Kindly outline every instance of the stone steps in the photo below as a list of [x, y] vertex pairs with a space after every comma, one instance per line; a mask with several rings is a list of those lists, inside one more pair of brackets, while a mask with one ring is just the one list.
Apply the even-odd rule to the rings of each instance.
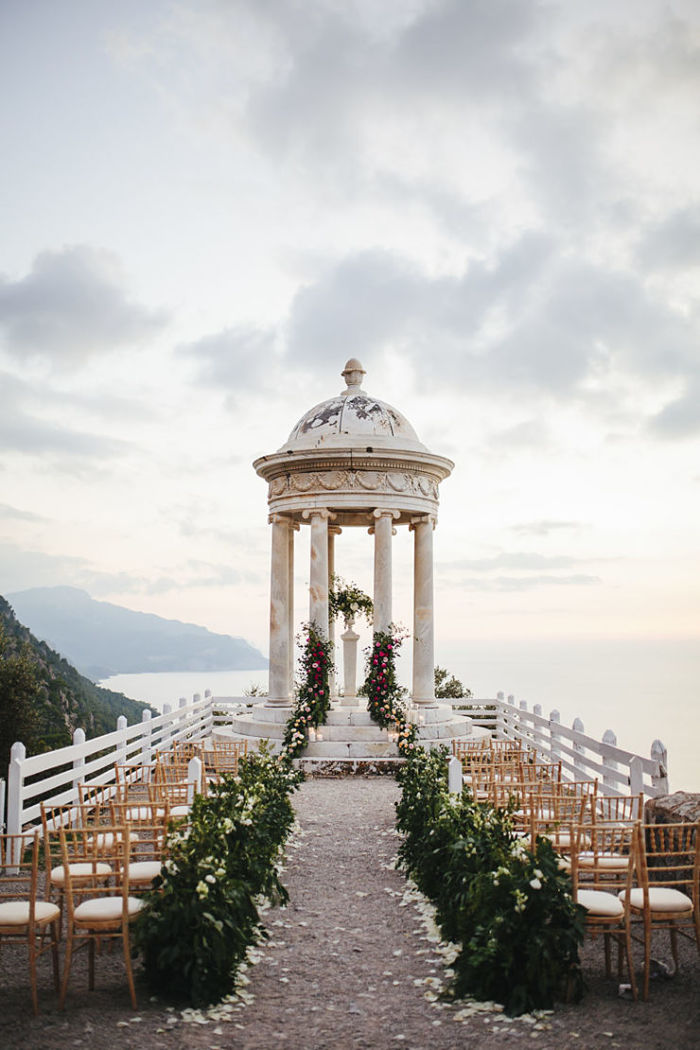
[[[334, 706], [328, 713], [326, 724], [319, 729], [323, 739], [311, 740], [304, 752], [304, 758], [329, 761], [352, 762], [383, 759], [397, 760], [399, 756], [396, 744], [390, 741], [386, 730], [376, 725], [365, 708]], [[488, 731], [473, 727], [469, 719], [453, 711], [450, 705], [441, 704], [431, 708], [409, 708], [409, 717], [419, 723], [419, 738], [422, 745], [431, 747], [447, 744], [456, 739], [473, 740], [483, 735], [488, 735]], [[284, 734], [285, 724], [291, 708], [257, 706], [252, 710], [247, 710], [233, 716], [229, 725], [215, 729], [215, 735], [223, 738], [247, 740], [250, 748], [256, 748], [261, 740], [270, 740], [276, 750]]]

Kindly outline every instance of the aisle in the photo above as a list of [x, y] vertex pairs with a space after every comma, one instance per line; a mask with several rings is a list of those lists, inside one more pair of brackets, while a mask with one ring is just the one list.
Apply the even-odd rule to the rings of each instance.
[[[270, 913], [268, 924], [272, 940], [264, 949], [262, 961], [251, 970], [252, 1003], [239, 1014], [237, 1036], [234, 1045], [251, 1050], [279, 1045], [311, 1050], [436, 1045], [435, 1037], [443, 1023], [442, 1012], [425, 998], [426, 980], [441, 973], [412, 906], [401, 906], [406, 883], [391, 865], [398, 841], [394, 832], [394, 802], [399, 796], [394, 780], [350, 778], [340, 781], [308, 781], [296, 797], [295, 806], [303, 833], [290, 853], [283, 880], [292, 898], [287, 909]], [[447, 1041], [438, 1040], [439, 1046], [454, 1046], [454, 1030]]]

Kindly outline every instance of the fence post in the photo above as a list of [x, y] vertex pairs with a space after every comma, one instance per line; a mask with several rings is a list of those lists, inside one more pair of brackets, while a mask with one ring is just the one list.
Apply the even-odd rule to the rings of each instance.
[[[617, 738], [615, 733], [611, 729], [607, 729], [602, 736], [602, 743], [617, 747]], [[603, 779], [603, 784], [607, 787], [620, 791], [615, 779], [608, 774], [604, 774]], [[604, 766], [612, 771], [618, 771], [619, 765], [616, 761], [603, 758]]]
[[17, 742], [12, 745], [8, 773], [7, 822], [7, 834], [12, 835], [19, 835], [22, 830], [22, 798], [23, 776], [22, 765], [26, 757], [26, 748], [22, 742]]
[[[583, 757], [585, 754], [585, 750], [584, 746], [574, 740], [573, 745], [573, 749], [575, 753], [574, 762], [576, 772], [581, 775], [579, 779], [586, 779], [587, 773], [583, 765]], [[572, 726], [572, 731], [585, 734], [585, 728], [581, 718], [577, 716], [573, 721]], [[579, 756], [581, 756], [581, 761], [579, 764]]]
[[[79, 785], [83, 779], [82, 770], [85, 765], [85, 757], [82, 755], [73, 759], [73, 779], [72, 783], [73, 789], [73, 802], [77, 805], [80, 801]], [[73, 745], [78, 746], [84, 744], [86, 739], [85, 732], [82, 728], [77, 728], [73, 734]]]
[[206, 689], [204, 695], [206, 700], [208, 700], [207, 711], [205, 717], [204, 724], [205, 736], [210, 736], [213, 730], [214, 720], [214, 714], [213, 697], [210, 689]]
[[201, 760], [197, 757], [193, 757], [189, 762], [187, 775], [188, 785], [187, 801], [190, 806], [193, 803], [195, 794], [201, 792], [203, 768]]
[[449, 793], [461, 794], [463, 786], [463, 771], [461, 762], [455, 755], [448, 761], [448, 789]]
[[145, 710], [142, 715], [143, 733], [142, 738], [141, 761], [142, 766], [147, 767], [151, 765], [152, 761], [152, 739], [151, 710]]
[[629, 764], [629, 778], [630, 794], [637, 795], [644, 790], [642, 759], [638, 756], [633, 756]]
[[668, 771], [668, 759], [666, 747], [660, 739], [655, 739], [651, 746], [651, 758], [657, 765], [658, 772], [652, 773], [652, 783], [655, 796], [665, 795], [669, 793]]
[[125, 764], [127, 760], [127, 742], [126, 738], [127, 720], [124, 715], [120, 715], [117, 720], [117, 731], [121, 733], [121, 738], [118, 743], [115, 756], [115, 761], [121, 764]]
[[557, 709], [553, 709], [550, 713], [550, 748], [553, 755], [560, 759], [561, 755], [560, 735], [555, 726], [560, 725], [561, 719], [560, 713]]

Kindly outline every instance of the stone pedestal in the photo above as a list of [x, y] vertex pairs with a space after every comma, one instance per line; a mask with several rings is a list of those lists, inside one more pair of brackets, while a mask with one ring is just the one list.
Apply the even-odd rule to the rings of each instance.
[[346, 707], [359, 705], [356, 693], [357, 683], [357, 647], [360, 636], [349, 626], [341, 637], [343, 646], [344, 694], [340, 701], [341, 706]]

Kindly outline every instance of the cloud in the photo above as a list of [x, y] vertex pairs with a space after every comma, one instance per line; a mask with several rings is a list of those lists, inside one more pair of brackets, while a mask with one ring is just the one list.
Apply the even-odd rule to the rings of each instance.
[[462, 559], [449, 563], [449, 566], [441, 565], [441, 569], [447, 568], [451, 571], [465, 570], [483, 572], [489, 572], [499, 569], [505, 569], [525, 571], [535, 570], [568, 568], [587, 560], [566, 556], [548, 556], [533, 552], [502, 552], [498, 554], [487, 558], [477, 559]]
[[473, 261], [459, 275], [435, 277], [402, 256], [382, 250], [369, 250], [345, 256], [297, 294], [292, 304], [287, 329], [287, 352], [311, 365], [331, 347], [342, 356], [361, 354], [364, 360], [394, 349], [415, 360], [432, 385], [454, 388], [455, 384], [483, 391], [527, 391], [566, 397], [578, 396], [591, 381], [598, 382], [614, 370], [621, 378], [655, 384], [695, 374], [698, 332], [694, 322], [653, 295], [637, 275], [573, 257], [558, 255], [553, 239], [531, 233], [508, 247], [490, 264]]
[[197, 369], [197, 380], [201, 385], [224, 390], [234, 398], [239, 391], [258, 390], [266, 385], [274, 368], [275, 348], [275, 330], [238, 325], [204, 337], [197, 341], [179, 346], [176, 351], [178, 355], [191, 361]]
[[0, 521], [19, 521], [29, 523], [43, 522], [47, 520], [44, 516], [35, 514], [35, 513], [22, 510], [9, 505], [0, 503]]
[[99, 434], [72, 429], [28, 410], [27, 406], [38, 401], [39, 405], [64, 412], [71, 403], [71, 397], [65, 398], [46, 390], [37, 391], [35, 386], [6, 373], [0, 373], [0, 449], [33, 455], [50, 454], [54, 459], [64, 456], [88, 459], [101, 459], [118, 455], [130, 447], [126, 441], [105, 437]]
[[59, 251], [46, 251], [37, 256], [29, 274], [15, 282], [0, 277], [0, 332], [4, 332], [4, 345], [9, 352], [18, 358], [41, 358], [66, 368], [76, 368], [89, 357], [141, 342], [162, 329], [166, 320], [165, 314], [151, 311], [129, 299], [118, 261], [110, 253], [79, 244]]
[[543, 520], [516, 524], [510, 527], [511, 530], [523, 535], [546, 536], [553, 532], [564, 530], [581, 528], [582, 523], [578, 522], [551, 520]]
[[478, 577], [461, 577], [453, 581], [459, 589], [469, 591], [492, 592], [519, 592], [535, 590], [545, 587], [563, 587], [567, 586], [580, 587], [586, 587], [601, 584], [602, 580], [597, 576], [578, 574], [567, 576], [559, 576], [544, 574], [533, 576], [522, 577], [506, 576], [500, 576], [489, 579]]
[[682, 396], [670, 402], [658, 413], [651, 420], [649, 426], [650, 433], [668, 439], [681, 439], [691, 437], [700, 433], [700, 368], [698, 374], [690, 379]]
[[647, 270], [660, 270], [681, 271], [691, 267], [700, 267], [700, 205], [694, 204], [674, 211], [659, 222], [647, 228], [637, 247], [636, 255], [640, 264]]

